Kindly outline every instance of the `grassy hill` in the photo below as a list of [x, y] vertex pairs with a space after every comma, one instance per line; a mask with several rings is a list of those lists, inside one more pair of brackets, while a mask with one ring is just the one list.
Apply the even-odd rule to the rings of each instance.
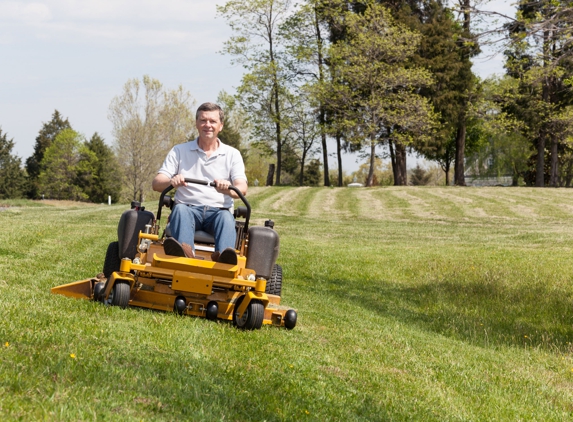
[[[99, 206], [66, 203], [4, 202], [0, 212], [0, 420], [291, 420], [552, 421], [573, 419], [573, 189], [396, 187], [371, 189], [259, 187], [248, 191], [257, 225], [271, 217], [281, 237], [280, 263], [284, 272], [283, 302], [298, 310], [298, 326], [291, 331], [269, 327], [243, 333], [229, 324], [132, 308], [126, 310], [49, 294], [52, 286], [93, 276], [101, 270], [107, 244], [116, 238], [117, 222], [125, 206]], [[147, 203], [148, 208], [156, 212], [156, 203]]]

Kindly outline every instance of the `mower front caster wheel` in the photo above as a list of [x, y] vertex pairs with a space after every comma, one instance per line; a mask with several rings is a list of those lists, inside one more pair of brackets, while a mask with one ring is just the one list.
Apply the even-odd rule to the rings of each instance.
[[130, 284], [126, 282], [122, 281], [116, 281], [110, 294], [110, 298], [109, 298], [111, 305], [116, 306], [123, 308], [127, 308], [130, 298]]
[[260, 329], [263, 323], [264, 315], [264, 307], [263, 303], [257, 300], [251, 300], [246, 310], [243, 315], [239, 317], [237, 312], [245, 296], [241, 296], [235, 304], [233, 315], [233, 322], [237, 328], [245, 330], [249, 330]]

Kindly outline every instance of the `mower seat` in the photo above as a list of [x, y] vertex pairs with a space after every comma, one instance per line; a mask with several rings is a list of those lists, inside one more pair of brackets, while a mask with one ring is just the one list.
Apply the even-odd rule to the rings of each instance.
[[[214, 236], [204, 231], [200, 230], [198, 230], [197, 232], [196, 230], [194, 237], [195, 243], [208, 244], [214, 245], [215, 241]], [[169, 223], [165, 229], [165, 237], [172, 237], [172, 236]]]
[[215, 244], [215, 240], [214, 236], [204, 231], [200, 230], [198, 230], [197, 232], [196, 230], [194, 237], [195, 243], [214, 244]]

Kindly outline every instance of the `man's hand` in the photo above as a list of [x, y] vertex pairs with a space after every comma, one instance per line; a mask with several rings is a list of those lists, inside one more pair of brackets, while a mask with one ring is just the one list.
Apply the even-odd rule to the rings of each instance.
[[[224, 179], [218, 179], [214, 181], [216, 185], [215, 189], [220, 193], [230, 196], [233, 198], [238, 199], [239, 197], [236, 192], [229, 190], [229, 188], [232, 184], [228, 180]], [[246, 180], [240, 179], [236, 179], [233, 186], [238, 189], [245, 196], [247, 192], [247, 184]]]
[[227, 180], [223, 179], [218, 179], [213, 181], [216, 185], [215, 188], [218, 192], [223, 194], [230, 195], [229, 186], [231, 186], [231, 182]]
[[172, 186], [175, 188], [186, 186], [185, 178], [183, 175], [179, 174], [173, 176], [170, 181], [171, 186]]
[[170, 179], [166, 174], [158, 173], [155, 177], [152, 183], [152, 187], [154, 191], [162, 192], [170, 185], [175, 188], [185, 186], [184, 176], [179, 174]]

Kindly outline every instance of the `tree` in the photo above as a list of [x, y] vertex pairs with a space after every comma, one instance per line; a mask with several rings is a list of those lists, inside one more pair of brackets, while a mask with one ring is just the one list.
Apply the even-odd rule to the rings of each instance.
[[122, 163], [122, 173], [127, 196], [132, 200], [143, 201], [147, 193], [151, 191], [151, 182], [170, 148], [177, 144], [188, 140], [195, 135], [195, 120], [191, 108], [194, 104], [191, 95], [180, 86], [178, 89], [166, 91], [160, 81], [144, 76], [142, 81], [131, 79], [124, 85], [123, 93], [111, 101], [108, 116], [113, 125], [113, 133], [116, 152]]
[[42, 170], [39, 175], [38, 182], [39, 190], [42, 196], [50, 199], [67, 200], [88, 200], [87, 196], [77, 184], [77, 171], [81, 156], [86, 153], [86, 147], [82, 143], [81, 137], [78, 133], [71, 129], [63, 129], [55, 138], [49, 147], [45, 150], [41, 165]]
[[463, 65], [460, 70], [457, 80], [461, 94], [458, 102], [459, 110], [457, 120], [454, 178], [454, 184], [461, 186], [465, 186], [464, 168], [467, 128], [467, 115], [470, 104], [470, 96], [473, 91], [473, 86], [475, 82], [475, 77], [472, 72], [470, 58], [478, 54], [480, 49], [477, 46], [476, 39], [471, 31], [471, 11], [472, 9], [470, 0], [458, 0], [462, 16], [462, 36], [460, 39], [460, 60]]
[[[384, 161], [380, 158], [376, 156], [374, 164], [374, 174], [372, 177], [372, 186], [389, 186], [394, 184], [392, 166], [390, 162]], [[356, 182], [366, 184], [370, 176], [370, 172], [371, 164], [369, 159], [368, 161], [360, 165], [358, 170], [352, 174], [352, 182]]]
[[[573, 58], [571, 54], [570, 25], [573, 21], [573, 10], [568, 2], [550, 1], [538, 1], [530, 2], [520, 1], [517, 21], [506, 26], [513, 42], [506, 52], [507, 59], [506, 66], [508, 74], [519, 81], [518, 95], [507, 102], [506, 110], [519, 120], [524, 121], [528, 139], [532, 140], [536, 148], [535, 159], [535, 186], [542, 187], [548, 181], [551, 186], [558, 186], [560, 153], [565, 147], [564, 143], [570, 133], [573, 99], [570, 86], [573, 79]], [[550, 165], [547, 173], [546, 153], [549, 148]]]
[[[438, 118], [438, 124], [433, 136], [414, 140], [413, 145], [416, 151], [429, 160], [438, 162], [445, 174], [448, 185], [451, 165], [456, 161], [456, 152], [458, 152], [458, 162], [462, 164], [461, 176], [457, 178], [463, 177], [463, 156], [459, 155], [461, 148], [459, 133], [460, 119], [467, 120], [467, 107], [468, 95], [472, 92], [475, 79], [471, 73], [471, 63], [466, 55], [467, 45], [462, 41], [466, 35], [463, 27], [456, 21], [453, 11], [440, 0], [420, 1], [413, 0], [406, 2], [391, 2], [391, 9], [396, 19], [405, 24], [411, 29], [420, 32], [422, 36], [419, 49], [413, 54], [411, 59], [414, 65], [428, 70], [432, 74], [433, 83], [420, 89], [420, 94], [429, 99]], [[466, 147], [464, 138], [464, 152]]]
[[234, 62], [240, 63], [249, 71], [244, 76], [238, 93], [241, 103], [252, 119], [254, 137], [262, 142], [273, 140], [272, 144], [266, 146], [276, 154], [276, 184], [280, 185], [283, 159], [282, 150], [285, 143], [283, 132], [283, 97], [286, 90], [286, 71], [283, 65], [279, 28], [290, 8], [290, 0], [230, 0], [223, 6], [217, 6], [218, 13], [225, 18], [235, 34], [225, 44], [223, 52], [236, 57]]
[[417, 163], [416, 167], [411, 170], [410, 184], [414, 186], [423, 186], [428, 185], [432, 177], [432, 174], [421, 167], [419, 163]]
[[312, 159], [305, 167], [304, 174], [304, 178], [301, 185], [308, 186], [319, 186], [320, 181], [321, 177], [321, 173], [320, 169], [321, 165], [320, 160], [316, 159]]
[[293, 147], [296, 155], [300, 164], [299, 169], [298, 182], [300, 186], [304, 185], [306, 179], [304, 173], [307, 167], [307, 159], [315, 153], [317, 141], [321, 137], [323, 130], [311, 109], [308, 99], [307, 93], [301, 90], [289, 97], [289, 105], [285, 112], [289, 116], [286, 136], [293, 140], [288, 144]]
[[520, 176], [527, 180], [528, 163], [531, 153], [530, 143], [522, 132], [525, 128], [524, 123], [515, 118], [508, 110], [513, 109], [512, 101], [518, 98], [519, 81], [508, 76], [501, 78], [489, 78], [482, 83], [483, 94], [470, 113], [478, 123], [471, 127], [469, 139], [479, 137], [480, 141], [474, 143], [477, 147], [467, 155], [467, 163], [475, 175], [494, 177], [512, 175], [513, 185], [517, 187]]
[[[325, 15], [330, 9], [323, 0], [308, 0], [285, 21], [281, 28], [281, 34], [284, 39], [288, 56], [293, 62], [291, 66], [294, 70], [297, 77], [303, 83], [311, 86], [315, 84], [323, 85], [327, 77], [326, 55], [327, 41], [324, 36], [327, 31]], [[326, 125], [327, 107], [320, 97], [309, 96], [308, 100], [315, 108], [309, 113], [317, 120], [322, 149], [324, 176], [324, 186], [330, 186], [328, 162], [327, 134]], [[342, 168], [339, 168], [339, 184], [341, 187], [341, 176]], [[307, 93], [313, 90], [304, 89]]]
[[22, 162], [20, 158], [12, 154], [14, 143], [13, 139], [8, 140], [7, 133], [3, 133], [0, 126], [0, 199], [19, 198], [23, 195], [26, 180], [25, 178], [25, 174], [22, 168]]
[[71, 126], [67, 118], [64, 120], [58, 110], [55, 110], [50, 121], [46, 123], [44, 123], [36, 139], [33, 155], [27, 158], [26, 163], [26, 168], [28, 179], [28, 187], [27, 196], [32, 199], [39, 198], [39, 190], [38, 179], [42, 169], [41, 165], [46, 149], [50, 146], [57, 135], [64, 129], [71, 129]]
[[322, 94], [330, 109], [335, 109], [338, 116], [338, 126], [335, 130], [346, 134], [353, 143], [367, 146], [370, 158], [370, 171], [365, 185], [373, 185], [376, 146], [384, 142], [390, 146], [395, 185], [407, 184], [406, 167], [406, 148], [415, 137], [422, 139], [431, 133], [434, 116], [428, 101], [415, 92], [421, 87], [431, 83], [431, 76], [424, 69], [411, 67], [409, 60], [419, 46], [421, 35], [409, 30], [403, 25], [397, 24], [386, 9], [369, 0], [363, 13], [346, 12], [339, 18], [344, 21], [346, 40], [331, 44], [329, 55], [336, 73], [335, 83], [324, 84]]
[[107, 202], [109, 196], [111, 196], [111, 203], [119, 202], [121, 189], [121, 172], [118, 161], [110, 147], [106, 145], [102, 137], [96, 132], [89, 141], [85, 143], [86, 148], [82, 149], [80, 155], [80, 161], [77, 168], [77, 173], [76, 177], [78, 186], [80, 186], [91, 202], [98, 203]]
[[227, 93], [223, 90], [218, 94], [217, 102], [224, 111], [225, 114], [223, 130], [217, 135], [222, 142], [239, 150], [246, 164], [248, 160], [248, 150], [246, 145], [251, 128], [247, 115], [235, 97]]

